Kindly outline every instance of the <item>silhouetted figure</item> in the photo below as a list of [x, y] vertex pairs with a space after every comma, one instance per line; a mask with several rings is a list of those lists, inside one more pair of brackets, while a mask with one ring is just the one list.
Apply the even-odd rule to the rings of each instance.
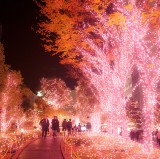
[[62, 123], [62, 131], [66, 131], [67, 129], [67, 122], [65, 118]]
[[47, 135], [47, 132], [49, 132], [49, 121], [47, 117], [46, 117], [42, 119], [39, 124], [41, 125], [42, 131], [42, 137], [44, 137], [44, 139]]
[[139, 131], [137, 130], [135, 130], [135, 135], [134, 136], [136, 141], [139, 141]]
[[134, 136], [135, 134], [134, 130], [131, 130], [130, 132], [130, 136], [131, 140], [134, 140]]
[[52, 127], [51, 127], [53, 131], [53, 136], [57, 136], [57, 132], [59, 132], [59, 121], [57, 117], [58, 116], [54, 116], [54, 118], [53, 118], [51, 123], [52, 125]]
[[87, 122], [86, 127], [87, 131], [90, 131], [91, 129], [91, 123], [89, 122]]
[[62, 130], [64, 133], [64, 137], [65, 135], [65, 133], [67, 129], [67, 122], [65, 118], [62, 123]]
[[68, 135], [71, 135], [72, 131], [72, 122], [70, 118], [69, 121], [67, 123], [67, 127]]
[[158, 129], [157, 136], [157, 140], [160, 147], [160, 131]]
[[77, 132], [77, 126], [75, 124], [74, 127], [71, 129], [74, 131], [71, 133], [75, 135]]
[[81, 124], [79, 123], [77, 127], [77, 131], [80, 132], [81, 132]]

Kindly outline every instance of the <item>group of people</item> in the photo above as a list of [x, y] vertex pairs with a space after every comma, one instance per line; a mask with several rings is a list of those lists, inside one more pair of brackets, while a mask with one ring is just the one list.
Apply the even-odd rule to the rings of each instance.
[[[143, 130], [131, 130], [130, 132], [130, 136], [131, 140], [135, 141], [140, 142], [143, 140]], [[158, 130], [153, 131], [152, 134], [153, 141], [157, 142], [160, 147], [160, 130], [156, 129]]]
[[66, 132], [65, 134], [66, 130], [68, 133], [68, 135], [71, 135], [72, 131], [72, 122], [70, 118], [68, 122], [65, 118], [62, 123], [62, 132], [63, 130], [65, 136]]
[[[72, 121], [70, 118], [68, 121], [65, 119], [64, 119], [61, 126], [62, 127], [62, 131], [65, 137], [68, 133], [68, 136], [73, 134], [73, 135], [77, 133], [80, 133], [82, 131], [82, 127], [80, 123], [78, 125], [74, 125], [73, 127]], [[39, 123], [40, 127], [41, 125], [42, 131], [42, 137], [44, 137], [44, 139], [47, 135], [48, 132], [49, 134], [50, 123], [48, 118], [46, 115], [46, 117], [42, 119]], [[53, 136], [57, 136], [57, 133], [61, 132], [60, 131], [60, 126], [59, 121], [57, 117], [58, 116], [54, 116], [52, 120], [51, 121], [51, 128], [53, 133], [52, 134]], [[89, 122], [87, 122], [86, 126], [86, 130], [89, 131], [91, 130], [91, 123]]]
[[131, 140], [139, 142], [142, 140], [143, 136], [143, 130], [136, 130], [134, 129], [130, 131], [130, 136]]
[[46, 117], [42, 119], [39, 124], [41, 126], [42, 130], [42, 137], [46, 138], [44, 137], [46, 137], [48, 132], [49, 132], [49, 127], [50, 123], [49, 122], [48, 117]]
[[160, 147], [160, 130], [156, 129], [158, 130], [153, 131], [152, 136], [153, 136], [153, 140], [157, 142]]
[[[48, 132], [49, 134], [49, 129], [50, 123], [48, 117], [46, 117], [42, 119], [39, 124], [41, 126], [42, 130], [42, 137], [44, 137], [44, 139], [47, 135]], [[54, 133], [51, 135], [56, 136], [58, 135], [56, 134], [60, 132], [60, 128], [59, 121], [57, 117], [58, 116], [54, 116], [52, 120], [51, 121], [51, 128], [53, 132]], [[68, 122], [65, 118], [62, 123], [62, 130], [64, 133], [64, 135], [67, 130], [68, 134], [69, 136], [72, 132], [72, 122], [70, 118]]]

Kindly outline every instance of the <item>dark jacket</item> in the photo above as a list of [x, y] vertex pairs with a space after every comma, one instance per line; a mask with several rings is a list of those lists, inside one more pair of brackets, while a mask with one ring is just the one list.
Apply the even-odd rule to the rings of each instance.
[[67, 123], [67, 129], [70, 131], [72, 128], [72, 123], [73, 122], [69, 121]]
[[51, 126], [52, 130], [56, 130], [59, 131], [59, 123], [58, 119], [52, 119], [52, 128]]
[[47, 119], [42, 119], [39, 124], [41, 125], [42, 129], [42, 130], [47, 131], [49, 130], [49, 120]]
[[63, 120], [62, 125], [62, 130], [66, 130], [67, 128], [67, 121], [65, 120]]

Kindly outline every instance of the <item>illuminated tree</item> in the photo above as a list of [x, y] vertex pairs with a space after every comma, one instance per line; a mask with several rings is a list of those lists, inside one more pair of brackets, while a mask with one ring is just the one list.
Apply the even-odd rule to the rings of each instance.
[[[36, 3], [39, 8], [40, 13], [39, 17], [43, 18], [43, 20], [40, 20], [36, 29], [37, 32], [41, 34], [43, 42], [43, 45], [46, 51], [51, 53], [52, 55], [60, 53], [61, 61], [62, 64], [75, 64], [71, 66], [77, 67], [77, 64], [79, 67], [79, 59], [81, 59], [81, 55], [77, 51], [76, 47], [80, 45], [84, 47], [88, 46], [87, 45], [85, 41], [83, 39], [83, 34], [81, 34], [81, 30], [82, 30], [88, 33], [89, 32], [93, 30], [87, 27], [87, 25], [94, 25], [96, 20], [92, 14], [86, 10], [86, 6], [89, 5], [96, 9], [97, 12], [101, 13], [107, 4], [107, 0], [104, 4], [103, 0], [84, 1], [76, 0], [67, 1], [61, 0], [43, 0], [40, 2], [35, 0]], [[86, 26], [86, 22], [88, 23]]]
[[[159, 19], [156, 17], [160, 14], [157, 1], [152, 1], [152, 5], [149, 0], [144, 3], [140, 4], [135, 3], [135, 1], [131, 1], [132, 6], [130, 12], [126, 13], [125, 18], [126, 16], [125, 26], [126, 24], [126, 32], [128, 32], [131, 38], [129, 41], [132, 41], [131, 50], [133, 50], [133, 54], [134, 62], [138, 69], [140, 76], [140, 82], [142, 86], [143, 92], [143, 115], [144, 121], [143, 125], [144, 133], [144, 142], [145, 148], [149, 153], [151, 149], [152, 151], [153, 144], [152, 140], [153, 122], [153, 109], [155, 105], [156, 96], [156, 90], [158, 81], [159, 73], [159, 56], [160, 58], [159, 51], [159, 29], [157, 28], [157, 24], [153, 26], [153, 18], [155, 22]], [[125, 9], [123, 9], [124, 13]], [[141, 7], [138, 6], [140, 5]]]
[[[4, 48], [2, 43], [0, 43], [0, 100], [2, 104], [3, 96], [3, 91], [5, 87], [5, 82], [7, 74], [8, 67], [5, 63]], [[1, 103], [0, 108], [0, 117], [2, 120], [3, 112], [3, 106]], [[0, 121], [0, 130], [1, 132], [2, 125], [2, 121]]]
[[10, 126], [12, 122], [15, 122], [17, 126], [18, 129], [21, 121], [20, 120], [23, 115], [23, 112], [21, 108], [22, 99], [21, 86], [22, 82], [22, 78], [19, 72], [13, 71], [8, 71], [7, 76], [6, 82], [5, 83], [5, 87], [2, 93], [2, 121], [2, 131], [5, 132], [9, 126]]
[[54, 113], [55, 113], [55, 107], [54, 109], [53, 105], [48, 104], [46, 100], [43, 99], [43, 97], [36, 97], [34, 105], [34, 110], [33, 108], [34, 114], [34, 118], [37, 118], [37, 122], [38, 122], [43, 118], [47, 116], [51, 118], [52, 118]]
[[66, 108], [71, 105], [72, 98], [71, 97], [71, 90], [66, 86], [65, 82], [60, 79], [50, 79], [42, 78], [41, 83], [41, 87], [43, 94], [43, 98], [47, 103], [51, 105], [56, 109], [61, 108], [65, 108], [66, 106]]
[[29, 88], [23, 85], [22, 90], [22, 98], [23, 102], [22, 103], [22, 107], [24, 112], [30, 109], [33, 109], [34, 104], [35, 100], [35, 96], [36, 96]]
[[[141, 79], [137, 85], [141, 83], [143, 90], [143, 98], [144, 102], [143, 106], [145, 147], [149, 152], [152, 147], [152, 138], [151, 133], [153, 129], [153, 110], [155, 103], [155, 96], [159, 73], [159, 41], [160, 43], [159, 34], [159, 20], [159, 2], [154, 0], [142, 1], [141, 2], [132, 0], [126, 1], [117, 0], [112, 3], [105, 3], [106, 8], [104, 11], [104, 6], [101, 7], [99, 1], [96, 3], [83, 3], [82, 12], [82, 17], [87, 15], [88, 19], [82, 18], [78, 18], [82, 23], [81, 27], [70, 27], [72, 33], [76, 30], [76, 37], [75, 39], [70, 36], [66, 38], [66, 33], [63, 39], [63, 32], [58, 34], [60, 39], [56, 40], [56, 47], [60, 48], [59, 53], [61, 50], [62, 63], [68, 63], [79, 68], [90, 82], [90, 85], [93, 85], [97, 91], [101, 107], [105, 111], [109, 112], [111, 121], [109, 122], [117, 121], [113, 125], [123, 127], [124, 134], [126, 135], [126, 130], [127, 123], [126, 118], [125, 105], [127, 101], [125, 97], [125, 86], [129, 75], [132, 71], [132, 67], [136, 65], [140, 74]], [[42, 8], [41, 13], [48, 17], [48, 23], [43, 23], [42, 32], [46, 31], [49, 35], [52, 32], [58, 33], [52, 30], [54, 24], [49, 22], [59, 18], [59, 16], [56, 17], [56, 12], [53, 12], [52, 7], [53, 1], [50, 1], [49, 5], [46, 10]], [[72, 3], [60, 1], [58, 6], [57, 6], [60, 16], [67, 15], [65, 10], [61, 15], [60, 9], [62, 5], [67, 8], [65, 4], [72, 6]], [[73, 49], [66, 50], [61, 47], [66, 43], [61, 43], [61, 40], [67, 42], [66, 46]], [[75, 21], [76, 17], [68, 19], [71, 20], [71, 26], [77, 26]], [[69, 30], [63, 25], [60, 29], [67, 31]], [[49, 45], [47, 45], [50, 50], [54, 50]], [[66, 18], [62, 19], [64, 25]], [[78, 36], [79, 38], [78, 44], [76, 40]], [[75, 11], [78, 13], [78, 6]], [[118, 118], [123, 119], [118, 122]], [[69, 42], [70, 38], [73, 42]], [[80, 60], [78, 64], [76, 62]]]
[[[114, 63], [114, 59], [112, 50], [114, 49], [112, 45], [116, 46], [119, 39], [116, 41], [119, 35], [116, 27], [110, 25], [117, 25], [121, 26], [124, 22], [124, 18], [122, 14], [115, 14], [109, 22], [105, 13], [105, 6], [107, 9], [106, 11], [108, 15], [109, 9], [106, 7], [110, 4], [106, 2], [101, 4], [94, 1], [89, 3], [90, 2], [83, 3], [83, 8], [79, 7], [74, 10], [76, 14], [73, 15], [82, 15], [80, 16], [69, 17], [69, 20], [73, 23], [69, 23], [71, 32], [76, 32], [76, 40], [68, 34], [69, 29], [66, 26], [66, 21], [68, 17], [68, 12], [72, 15], [74, 12], [70, 9], [66, 9], [68, 4], [72, 9], [75, 3], [65, 3], [59, 2], [59, 6], [51, 5], [55, 3], [52, 1], [47, 1], [46, 6], [41, 8], [41, 13], [46, 16], [50, 21], [44, 23], [40, 23], [40, 31], [49, 33], [56, 32], [59, 36], [59, 40], [55, 39], [60, 43], [56, 43], [54, 46], [62, 52], [62, 63], [72, 63], [74, 67], [79, 67], [79, 68], [90, 82], [90, 85], [94, 86], [98, 92], [99, 100], [101, 104], [101, 109], [109, 112], [112, 118], [114, 116], [119, 119], [119, 116], [117, 114], [113, 114], [113, 112], [122, 112], [116, 110], [114, 106], [111, 107], [111, 103], [115, 103], [112, 105], [118, 105], [115, 102], [122, 91], [122, 86], [124, 90], [124, 85], [127, 79], [126, 75], [121, 81], [123, 82], [120, 88], [116, 88], [116, 87], [113, 82], [116, 82], [119, 77], [114, 76], [121, 70], [121, 76], [122, 78], [124, 74], [128, 74], [125, 71], [130, 71], [130, 70], [127, 64], [131, 62], [126, 60], [125, 67], [128, 68], [123, 72], [122, 61], [120, 61], [121, 69], [117, 67], [120, 65], [116, 65], [115, 70], [113, 74], [113, 78], [110, 76], [113, 68]], [[125, 104], [124, 99], [119, 98], [119, 108], [123, 108], [123, 115], [125, 118], [125, 111], [124, 106]], [[58, 26], [53, 23], [57, 20], [60, 26], [65, 23], [62, 27], [58, 27], [58, 30], [54, 30]], [[83, 63], [77, 64], [77, 60], [82, 59], [83, 56]], [[120, 94], [115, 97], [112, 96], [115, 92]], [[48, 43], [47, 48], [50, 48], [50, 50], [54, 50]], [[63, 40], [67, 40], [67, 44], [62, 43]], [[65, 38], [66, 34], [67, 30], [67, 36], [71, 37], [68, 39]], [[117, 56], [122, 60], [124, 56]], [[58, 10], [62, 7], [63, 13]], [[125, 51], [127, 55], [129, 46]], [[66, 48], [72, 49], [69, 52]], [[81, 26], [78, 26], [79, 22], [81, 22]], [[46, 39], [51, 37], [47, 36], [46, 35]], [[115, 16], [119, 16], [116, 20]], [[119, 24], [121, 20], [122, 20], [122, 24]], [[109, 33], [113, 31], [113, 35]], [[121, 48], [121, 52], [125, 50]], [[113, 18], [114, 23], [111, 22]], [[66, 49], [65, 51], [61, 46]], [[55, 14], [53, 16], [53, 10]], [[58, 17], [64, 17], [58, 19]], [[116, 77], [117, 79], [112, 80]], [[115, 110], [111, 109], [114, 107]], [[78, 22], [74, 20], [79, 20]], [[78, 38], [78, 42], [76, 41]], [[78, 1], [75, 2], [78, 3]], [[113, 88], [117, 89], [115, 90]]]
[[123, 130], [123, 135], [127, 137], [127, 127], [126, 110], [125, 106], [126, 104], [125, 91], [125, 87], [133, 66], [133, 49], [131, 49], [132, 45], [132, 41], [130, 41], [130, 36], [129, 32], [126, 32], [125, 23], [125, 18], [121, 12], [115, 11], [112, 15], [104, 14], [99, 18], [94, 11], [90, 9], [90, 12], [96, 17], [98, 22], [99, 22], [98, 27], [96, 25], [93, 32], [96, 36], [96, 40], [90, 36], [85, 37], [85, 39], [88, 43], [88, 44], [91, 49], [89, 51], [84, 48], [84, 49], [79, 48], [79, 50], [84, 57], [88, 63], [82, 64], [82, 69], [85, 74], [94, 86], [98, 90], [99, 98], [101, 104], [101, 108], [109, 113], [110, 117], [109, 124], [113, 124], [108, 127], [113, 128], [117, 133], [116, 129], [121, 127]]
[[96, 93], [96, 89], [95, 91], [94, 87], [88, 87], [88, 84], [84, 82], [80, 82], [79, 80], [78, 84], [75, 89], [75, 95], [76, 97], [75, 106], [77, 113], [77, 114], [81, 119], [85, 121], [95, 110], [95, 108], [97, 108], [99, 104], [97, 98]]
[[[136, 6], [138, 5], [133, 2], [135, 1], [131, 1], [131, 4], [129, 4], [124, 7], [122, 7], [126, 5], [120, 3], [116, 5], [118, 13], [119, 14], [125, 13], [119, 18], [122, 19], [120, 24], [124, 27], [121, 33], [122, 39], [122, 44], [115, 46], [119, 53], [123, 56], [118, 56], [114, 56], [113, 77], [114, 78], [113, 82], [116, 82], [113, 85], [116, 92], [117, 98], [118, 96], [117, 92], [119, 92], [119, 98], [124, 103], [124, 84], [126, 83], [127, 75], [127, 68], [131, 71], [133, 64], [137, 65], [140, 75], [141, 80], [140, 81], [143, 89], [144, 105], [143, 111], [144, 121], [143, 125], [144, 129], [145, 147], [148, 151], [152, 149], [152, 142], [153, 120], [153, 110], [155, 103], [155, 96], [157, 84], [158, 83], [159, 71], [159, 31], [156, 26], [152, 26], [153, 19], [156, 21], [160, 20], [157, 18], [160, 13], [158, 10], [158, 4], [154, 1], [154, 6], [149, 8], [149, 10], [153, 10], [145, 20], [144, 16], [146, 10], [145, 7], [151, 5], [146, 3], [144, 8], [145, 12]], [[111, 15], [111, 21], [112, 25], [119, 24], [120, 21], [114, 21], [114, 14]], [[115, 34], [114, 35], [112, 31], [113, 38], [116, 38]], [[122, 62], [124, 66], [119, 67]], [[119, 57], [123, 57], [122, 60]], [[117, 82], [118, 83], [117, 88], [116, 86]], [[121, 112], [124, 112], [124, 108]], [[117, 15], [115, 19], [117, 20]], [[122, 25], [124, 21], [124, 26]], [[116, 66], [116, 61], [118, 65]], [[116, 72], [116, 67], [118, 68]], [[116, 58], [118, 57], [118, 61]], [[115, 75], [114, 77], [114, 73], [116, 73]], [[131, 60], [134, 59], [134, 61]], [[120, 100], [117, 101], [120, 102]], [[117, 55], [119, 54], [114, 54]]]

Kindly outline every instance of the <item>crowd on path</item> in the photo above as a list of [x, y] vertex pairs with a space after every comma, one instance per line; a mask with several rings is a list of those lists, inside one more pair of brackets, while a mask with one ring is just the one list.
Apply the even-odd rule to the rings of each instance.
[[[131, 130], [130, 132], [130, 136], [131, 140], [139, 142], [143, 141], [143, 130]], [[158, 130], [153, 131], [152, 134], [152, 138], [154, 142], [156, 142], [160, 147], [160, 130], [156, 129]]]
[[[42, 119], [39, 123], [40, 127], [41, 125], [42, 134], [42, 138], [46, 138], [47, 134], [51, 134], [54, 137], [61, 133], [65, 136], [67, 136], [79, 134], [82, 132], [82, 127], [80, 123], [78, 125], [74, 125], [74, 127], [71, 119], [68, 120], [68, 122], [65, 118], [62, 122], [60, 126], [60, 123], [57, 116], [54, 116], [50, 123], [48, 118], [46, 115], [46, 117]], [[141, 142], [143, 142], [143, 130], [131, 130], [130, 133], [130, 139], [134, 141]], [[157, 143], [160, 147], [160, 130], [156, 129], [158, 130], [152, 132], [152, 134], [153, 142]], [[91, 125], [89, 121], [86, 126], [86, 131], [90, 131], [91, 129]], [[51, 133], [49, 132], [50, 128], [52, 129]], [[60, 128], [61, 127], [61, 130]]]
[[[39, 123], [40, 127], [41, 125], [42, 131], [42, 137], [45, 138], [46, 138], [47, 134], [49, 134], [50, 125], [51, 125], [52, 133], [52, 134], [55, 138], [57, 135], [58, 134], [62, 131], [64, 136], [74, 135], [81, 132], [82, 131], [82, 127], [80, 123], [78, 125], [74, 125], [74, 127], [71, 119], [68, 120], [68, 122], [65, 118], [63, 121], [60, 127], [60, 124], [60, 123], [57, 116], [54, 116], [50, 123], [48, 118], [46, 115], [46, 117], [42, 119]], [[86, 130], [90, 131], [91, 129], [91, 124], [88, 122], [86, 126]], [[61, 131], [60, 128], [61, 127], [62, 127]]]
[[153, 140], [157, 142], [160, 147], [160, 130], [156, 129], [158, 130], [152, 132], [152, 136]]

